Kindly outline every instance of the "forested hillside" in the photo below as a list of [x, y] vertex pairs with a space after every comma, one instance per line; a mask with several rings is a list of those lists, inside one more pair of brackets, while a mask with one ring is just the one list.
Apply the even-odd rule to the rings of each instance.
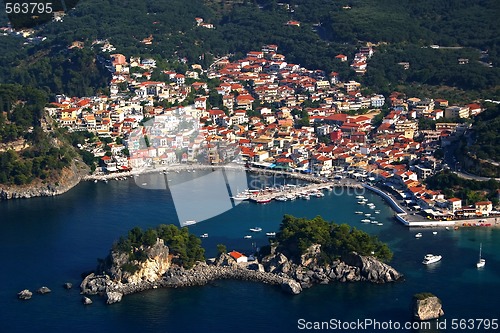
[[43, 110], [48, 101], [47, 94], [41, 90], [23, 87], [19, 85], [8, 85], [0, 84], [0, 184], [21, 185], [29, 183], [36, 178], [46, 180], [65, 167], [69, 166], [72, 159], [76, 154], [70, 146], [58, 140], [57, 132], [50, 135], [42, 130]]
[[[122, 54], [154, 57], [162, 67], [176, 68], [178, 60], [184, 59], [191, 63], [199, 62], [206, 66], [213, 57], [230, 53], [239, 56], [266, 43], [279, 44], [279, 51], [287, 56], [287, 61], [309, 67], [340, 72], [342, 80], [356, 77], [347, 64], [333, 58], [340, 53], [346, 54], [351, 60], [358, 47], [368, 42], [376, 44], [376, 53], [369, 62], [367, 74], [360, 81], [374, 90], [385, 92], [426, 87], [438, 87], [444, 85], [463, 92], [473, 92], [473, 96], [493, 98], [499, 95], [499, 38], [496, 17], [500, 10], [500, 2], [493, 0], [467, 1], [461, 0], [439, 1], [359, 0], [345, 1], [309, 0], [278, 1], [272, 0], [236, 1], [214, 0], [162, 0], [152, 1], [84, 0], [60, 22], [50, 22], [43, 26], [38, 35], [46, 36], [47, 40], [37, 45], [23, 45], [23, 40], [0, 36], [1, 62], [0, 80], [37, 86], [52, 94], [86, 95], [104, 88], [109, 75], [93, 61], [99, 48], [91, 48], [94, 39], [108, 39]], [[66, 49], [74, 41], [84, 42], [84, 49], [79, 52]], [[213, 25], [213, 30], [196, 25], [196, 16]], [[428, 48], [431, 44], [464, 48], [450, 50]], [[469, 58], [469, 65], [458, 65], [457, 58]], [[411, 67], [406, 71], [396, 64], [409, 61]], [[286, 26], [288, 20], [300, 21], [300, 26]], [[148, 46], [140, 41], [151, 36], [153, 42]]]

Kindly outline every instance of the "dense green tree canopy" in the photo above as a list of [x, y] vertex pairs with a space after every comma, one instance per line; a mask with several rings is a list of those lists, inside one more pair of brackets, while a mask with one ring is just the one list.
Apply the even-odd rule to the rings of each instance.
[[346, 224], [336, 225], [338, 224], [328, 222], [319, 216], [312, 219], [299, 218], [289, 215], [285, 215], [281, 224], [280, 229], [276, 236], [278, 244], [278, 250], [289, 255], [293, 258], [297, 259], [312, 245], [320, 243], [323, 259], [327, 263], [329, 263], [345, 254], [355, 251], [362, 255], [373, 255], [384, 261], [389, 261], [392, 257], [392, 253], [387, 245], [378, 240], [377, 238]]
[[112, 249], [129, 254], [130, 261], [136, 260], [141, 261], [145, 260], [144, 251], [140, 248], [143, 246], [150, 246], [154, 244], [158, 238], [163, 239], [166, 246], [168, 246], [170, 251], [174, 256], [173, 261], [178, 264], [186, 268], [190, 268], [198, 261], [204, 261], [204, 250], [201, 246], [201, 241], [197, 236], [190, 234], [188, 228], [179, 228], [173, 225], [166, 225], [162, 224], [155, 228], [150, 228], [144, 231], [138, 227], [131, 229], [126, 237], [122, 236], [114, 245]]

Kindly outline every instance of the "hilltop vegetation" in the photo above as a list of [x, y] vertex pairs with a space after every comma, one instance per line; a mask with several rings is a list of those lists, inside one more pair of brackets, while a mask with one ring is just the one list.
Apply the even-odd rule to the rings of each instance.
[[[113, 250], [128, 254], [129, 262], [137, 261], [141, 262], [147, 259], [143, 246], [153, 246], [156, 242], [157, 238], [163, 239], [165, 245], [168, 246], [170, 253], [174, 255], [173, 262], [185, 268], [191, 268], [196, 262], [205, 260], [204, 255], [204, 250], [201, 246], [201, 241], [197, 236], [190, 234], [188, 228], [179, 228], [173, 225], [166, 225], [162, 224], [155, 228], [151, 228], [143, 231], [140, 227], [136, 227], [129, 231], [126, 237], [122, 236], [113, 246]], [[133, 273], [137, 267], [133, 265], [123, 268]]]
[[500, 187], [500, 183], [492, 179], [485, 181], [475, 181], [461, 178], [454, 173], [449, 171], [439, 173], [427, 178], [426, 183], [430, 189], [438, 189], [443, 191], [444, 195], [448, 198], [456, 197], [462, 199], [464, 205], [472, 205], [479, 201], [491, 200], [496, 206], [498, 203], [497, 191]]
[[[339, 72], [342, 79], [347, 80], [355, 77], [347, 62], [343, 63], [334, 58], [336, 54], [344, 53], [351, 59], [357, 48], [367, 42], [379, 43], [378, 50], [369, 62], [367, 76], [357, 79], [375, 91], [387, 92], [397, 89], [403, 90], [417, 87], [423, 84], [431, 86], [446, 85], [462, 91], [474, 91], [475, 95], [492, 97], [500, 95], [498, 91], [499, 39], [495, 16], [499, 11], [500, 3], [494, 0], [469, 1], [457, 0], [438, 2], [431, 0], [415, 1], [384, 0], [380, 1], [368, 0], [340, 1], [310, 0], [277, 1], [273, 0], [244, 1], [192, 0], [146, 1], [88, 0], [79, 3], [60, 23], [51, 22], [44, 25], [41, 34], [48, 39], [38, 45], [24, 46], [21, 39], [0, 38], [0, 47], [7, 52], [0, 56], [3, 65], [0, 76], [3, 82], [19, 82], [25, 85], [37, 86], [52, 94], [63, 93], [82, 96], [104, 89], [108, 74], [94, 62], [98, 47], [90, 48], [94, 39], [108, 39], [122, 54], [156, 58], [161, 68], [183, 68], [182, 62], [199, 63], [206, 67], [214, 57], [232, 53], [237, 57], [268, 43], [278, 44], [280, 53], [286, 54], [288, 62], [300, 64], [307, 67]], [[458, 50], [421, 49], [432, 44], [466, 47]], [[196, 25], [195, 16], [214, 25], [215, 29], [207, 29]], [[79, 51], [66, 49], [74, 41], [85, 42], [85, 48]], [[469, 65], [458, 66], [457, 59], [462, 57], [469, 58]], [[396, 64], [403, 61], [410, 62], [410, 69], [406, 71]], [[301, 26], [285, 26], [288, 20], [298, 20]], [[153, 38], [150, 46], [140, 42], [149, 36]], [[492, 63], [494, 67], [489, 68], [478, 60]], [[479, 50], [488, 51], [480, 55]]]
[[354, 251], [361, 255], [369, 256], [372, 255], [383, 261], [390, 261], [392, 258], [392, 253], [387, 245], [378, 240], [377, 236], [372, 236], [365, 232], [345, 224], [338, 225], [334, 223], [329, 223], [319, 216], [309, 220], [304, 218], [299, 218], [289, 215], [285, 215], [281, 224], [280, 229], [276, 236], [276, 240], [279, 244], [277, 250], [295, 259], [299, 258], [312, 245], [317, 244], [321, 244], [321, 252], [324, 262], [330, 263], [344, 255]]

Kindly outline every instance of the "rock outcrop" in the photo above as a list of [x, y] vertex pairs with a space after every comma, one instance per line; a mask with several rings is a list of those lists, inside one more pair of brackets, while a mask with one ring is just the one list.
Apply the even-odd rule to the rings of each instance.
[[27, 289], [24, 289], [17, 294], [18, 298], [24, 300], [28, 300], [32, 298], [33, 293]]
[[91, 299], [85, 296], [82, 299], [82, 303], [85, 305], [89, 305], [93, 303]]
[[38, 295], [39, 294], [46, 294], [51, 292], [51, 291], [48, 287], [44, 286], [43, 286], [41, 287], [37, 290]]
[[106, 261], [108, 266], [102, 266], [97, 270], [103, 274], [92, 273], [85, 277], [80, 287], [82, 294], [91, 295], [99, 294], [105, 296], [108, 304], [119, 302], [124, 295], [161, 287], [182, 287], [204, 285], [218, 279], [233, 279], [259, 282], [279, 286], [286, 292], [292, 294], [299, 294], [304, 288], [308, 288], [315, 284], [325, 284], [334, 281], [346, 282], [351, 281], [368, 281], [376, 283], [384, 283], [398, 280], [402, 277], [396, 270], [372, 257], [366, 257], [353, 253], [348, 256], [342, 261], [337, 261], [327, 266], [319, 265], [321, 253], [319, 245], [315, 245], [308, 249], [297, 264], [290, 260], [282, 253], [272, 250], [271, 254], [258, 261], [247, 263], [237, 263], [229, 254], [221, 254], [211, 263], [199, 262], [189, 270], [171, 263], [168, 248], [158, 239], [156, 244], [143, 250], [147, 255], [147, 259], [141, 263], [137, 263], [137, 270], [133, 273], [123, 270], [124, 264], [128, 263], [123, 254], [112, 252]]
[[65, 283], [64, 283], [63, 287], [68, 290], [71, 289], [72, 289], [73, 285], [71, 284], [73, 283], [67, 282]]
[[414, 295], [413, 300], [413, 315], [415, 319], [422, 321], [436, 319], [444, 315], [444, 310], [443, 312], [441, 300], [437, 297], [429, 293], [422, 293]]
[[267, 256], [262, 259], [262, 263], [266, 272], [285, 275], [299, 282], [302, 288], [308, 288], [316, 284], [327, 284], [334, 281], [344, 282], [365, 281], [376, 283], [384, 283], [397, 281], [402, 278], [402, 275], [390, 266], [370, 256], [362, 256], [354, 252], [351, 253], [340, 260], [338, 260], [329, 265], [320, 265], [320, 245], [313, 245], [302, 255], [298, 264], [294, 263], [281, 253], [275, 253]]

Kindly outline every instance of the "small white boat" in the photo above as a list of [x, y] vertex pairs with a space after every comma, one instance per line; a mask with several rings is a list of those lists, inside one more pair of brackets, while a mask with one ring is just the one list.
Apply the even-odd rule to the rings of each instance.
[[94, 183], [97, 183], [99, 181], [96, 179], [95, 178]]
[[364, 199], [364, 196], [360, 195], [356, 196], [356, 199]]
[[256, 227], [248, 229], [252, 232], [258, 232], [262, 231], [262, 228], [258, 227]]
[[365, 202], [363, 201], [358, 201], [357, 203], [361, 205], [365, 205]]
[[369, 213], [363, 214], [367, 217], [370, 217], [372, 215]]
[[379, 226], [383, 226], [383, 223], [379, 222], [376, 224]]
[[253, 238], [252, 237], [251, 235], [246, 235], [242, 238], [249, 239]]
[[276, 236], [276, 232], [268, 232], [267, 231], [266, 236], [271, 237], [272, 237]]
[[375, 210], [374, 213], [376, 214], [380, 214], [380, 210]]
[[361, 211], [355, 211], [355, 214], [363, 214], [363, 212]]
[[422, 264], [426, 265], [434, 263], [440, 261], [442, 258], [442, 256], [440, 255], [427, 254], [424, 258], [422, 262]]
[[236, 201], [242, 201], [247, 200], [251, 197], [248, 195], [242, 194], [238, 194], [232, 197], [232, 199]]
[[415, 233], [415, 238], [421, 238], [423, 236], [422, 233], [417, 233], [416, 235]]
[[194, 220], [186, 220], [184, 223], [183, 222], [184, 226], [196, 224], [196, 221]]
[[482, 243], [480, 243], [479, 259], [477, 263], [476, 264], [477, 268], [480, 268], [484, 267], [486, 262], [485, 259], [481, 257], [482, 247]]
[[378, 221], [374, 220], [370, 222], [372, 223], [370, 224], [378, 224]]
[[200, 235], [201, 238], [208, 238], [208, 233], [203, 233], [205, 234]]
[[437, 233], [437, 231], [433, 231], [433, 235], [436, 235]]
[[364, 223], [369, 223], [372, 221], [369, 219], [362, 219], [361, 222]]

